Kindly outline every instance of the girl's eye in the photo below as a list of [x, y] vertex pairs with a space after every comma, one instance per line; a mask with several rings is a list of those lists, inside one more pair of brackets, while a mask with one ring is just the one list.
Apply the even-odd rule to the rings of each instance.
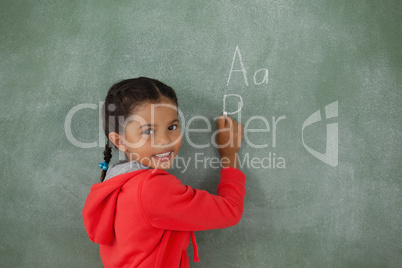
[[[149, 129], [145, 131], [144, 130], [143, 134], [150, 135], [154, 134], [154, 130], [150, 129]], [[176, 125], [171, 125], [168, 129], [171, 131], [175, 130], [179, 127]]]
[[[177, 129], [179, 127], [177, 125], [173, 125], [169, 127], [169, 130], [173, 130]], [[172, 128], [173, 126], [173, 129]]]
[[151, 129], [149, 129], [143, 132], [143, 133], [147, 135], [149, 135], [153, 134], [153, 130]]

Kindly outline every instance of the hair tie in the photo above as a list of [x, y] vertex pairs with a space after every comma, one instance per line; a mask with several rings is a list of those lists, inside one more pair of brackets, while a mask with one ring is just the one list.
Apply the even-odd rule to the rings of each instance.
[[100, 169], [102, 169], [106, 171], [108, 168], [108, 164], [110, 164], [105, 162], [105, 161], [102, 162], [98, 164], [100, 165], [98, 165]]

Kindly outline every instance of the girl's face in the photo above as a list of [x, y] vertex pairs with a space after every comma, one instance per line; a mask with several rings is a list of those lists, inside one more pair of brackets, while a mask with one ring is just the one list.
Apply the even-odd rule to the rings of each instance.
[[[118, 148], [125, 153], [129, 161], [137, 161], [146, 166], [156, 169], [166, 170], [170, 168], [174, 159], [178, 153], [182, 143], [182, 137], [178, 117], [177, 107], [169, 99], [165, 99], [158, 104], [146, 103], [137, 109], [137, 111], [126, 120], [125, 136], [123, 137], [115, 133], [120, 139]], [[115, 140], [111, 139], [115, 144]]]

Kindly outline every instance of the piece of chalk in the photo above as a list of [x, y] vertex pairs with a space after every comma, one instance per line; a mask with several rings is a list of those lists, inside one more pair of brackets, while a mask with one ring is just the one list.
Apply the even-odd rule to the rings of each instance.
[[227, 112], [225, 111], [224, 110], [223, 114], [226, 118], [227, 115]]

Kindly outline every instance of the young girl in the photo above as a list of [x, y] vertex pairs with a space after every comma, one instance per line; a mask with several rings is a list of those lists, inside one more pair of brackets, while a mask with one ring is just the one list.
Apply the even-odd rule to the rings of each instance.
[[[218, 132], [216, 138], [221, 160], [220, 182], [217, 189], [217, 195], [183, 185], [177, 178], [166, 171], [170, 167], [180, 148], [182, 139], [178, 117], [178, 102], [174, 90], [156, 79], [142, 78], [124, 80], [112, 86], [107, 95], [103, 109], [105, 134], [108, 138], [104, 153], [104, 162], [99, 165], [102, 169], [101, 182], [93, 185], [83, 208], [83, 217], [86, 230], [90, 239], [100, 245], [100, 255], [105, 268], [112, 267], [189, 267], [188, 247], [191, 239], [194, 251], [194, 261], [199, 261], [194, 231], [198, 231], [232, 226], [238, 223], [243, 211], [243, 202], [245, 194], [245, 176], [238, 168], [238, 159], [237, 155], [243, 136], [243, 127], [230, 117], [220, 116], [217, 123]], [[127, 159], [109, 167], [113, 145], [124, 153]]]

